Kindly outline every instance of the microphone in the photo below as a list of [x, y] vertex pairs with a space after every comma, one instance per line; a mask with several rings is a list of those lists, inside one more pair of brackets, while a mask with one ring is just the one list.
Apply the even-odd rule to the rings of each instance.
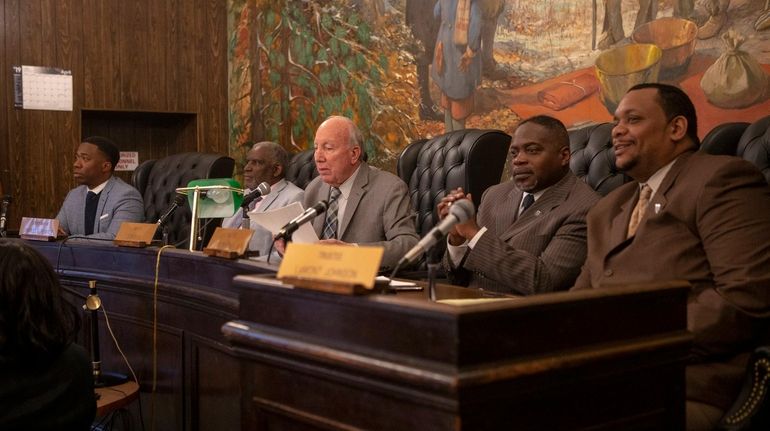
[[164, 226], [167, 220], [173, 213], [178, 207], [183, 205], [185, 201], [185, 197], [181, 194], [177, 194], [174, 199], [174, 200], [164, 214], [161, 215], [157, 222], [157, 225]]
[[12, 201], [12, 197], [9, 195], [4, 195], [0, 204], [0, 235], [5, 238], [6, 234], [6, 230], [7, 216], [9, 206]]
[[406, 253], [402, 259], [398, 262], [397, 267], [413, 263], [424, 253], [427, 251], [447, 234], [452, 227], [459, 223], [462, 223], [475, 216], [475, 208], [471, 200], [463, 199], [454, 202], [450, 207], [448, 216], [432, 229], [410, 250]]
[[329, 205], [328, 201], [322, 200], [313, 206], [307, 209], [301, 214], [283, 226], [281, 230], [276, 234], [275, 240], [279, 239], [290, 240], [293, 233], [295, 231], [302, 225], [313, 219], [317, 216], [325, 212]]
[[248, 194], [244, 196], [241, 207], [246, 208], [254, 201], [259, 198], [270, 193], [271, 189], [270, 185], [266, 182], [263, 182], [258, 185], [256, 189], [252, 191]]

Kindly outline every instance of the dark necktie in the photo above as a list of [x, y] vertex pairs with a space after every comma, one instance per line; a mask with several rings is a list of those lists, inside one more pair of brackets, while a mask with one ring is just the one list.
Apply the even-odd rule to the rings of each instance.
[[85, 235], [90, 235], [94, 233], [94, 226], [97, 210], [99, 199], [99, 194], [89, 191], [86, 198], [85, 211]]
[[322, 239], [337, 239], [338, 216], [338, 199], [341, 193], [339, 189], [333, 186], [331, 189], [329, 205], [322, 235]]
[[522, 214], [535, 202], [534, 195], [532, 194], [526, 194], [526, 195], [523, 200], [520, 214]]

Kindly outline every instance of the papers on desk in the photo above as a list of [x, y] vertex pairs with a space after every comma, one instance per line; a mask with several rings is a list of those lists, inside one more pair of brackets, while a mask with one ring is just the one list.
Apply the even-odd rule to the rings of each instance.
[[[304, 209], [300, 203], [295, 202], [287, 206], [263, 212], [250, 211], [248, 214], [251, 220], [267, 229], [274, 235], [278, 233], [282, 227], [296, 217], [303, 213]], [[298, 228], [293, 234], [292, 241], [296, 243], [317, 243], [319, 239], [313, 228], [311, 223], [305, 223]]]

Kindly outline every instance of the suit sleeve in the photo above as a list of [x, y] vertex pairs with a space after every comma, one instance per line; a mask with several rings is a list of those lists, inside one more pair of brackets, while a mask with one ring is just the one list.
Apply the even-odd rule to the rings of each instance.
[[60, 229], [69, 235], [71, 229], [69, 220], [67, 214], [66, 208], [69, 201], [73, 192], [71, 190], [65, 198], [59, 211], [56, 218], [59, 222]]
[[770, 316], [770, 220], [770, 190], [763, 176], [750, 163], [737, 159], [717, 170], [704, 187], [702, 196], [697, 197], [696, 225], [713, 275], [717, 293], [734, 306], [748, 314], [758, 316]]
[[415, 226], [416, 214], [412, 211], [407, 186], [401, 181], [397, 181], [385, 197], [382, 216], [383, 233], [385, 240], [366, 244], [385, 248], [380, 268], [393, 268], [401, 257], [409, 251], [419, 240]]

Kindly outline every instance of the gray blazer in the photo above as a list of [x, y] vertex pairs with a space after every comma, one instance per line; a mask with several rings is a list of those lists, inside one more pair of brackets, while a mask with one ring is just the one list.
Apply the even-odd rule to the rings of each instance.
[[483, 194], [478, 213], [478, 224], [487, 228], [472, 250], [468, 251], [457, 269], [453, 266], [447, 252], [444, 261], [450, 278], [453, 282], [501, 292], [526, 295], [569, 289], [578, 275], [586, 256], [586, 216], [588, 211], [601, 197], [569, 171], [560, 181], [547, 189], [534, 204], [517, 219], [518, 205], [521, 201], [523, 192], [517, 189], [512, 180], [491, 187]]
[[[117, 177], [112, 176], [100, 194], [93, 232], [88, 238], [95, 238], [114, 239], [122, 222], [144, 222], [144, 207], [141, 195], [134, 187], [126, 183]], [[84, 184], [73, 189], [68, 193], [56, 218], [59, 220], [61, 229], [69, 235], [85, 236], [85, 205], [88, 188]]]
[[[273, 209], [284, 207], [295, 202], [302, 202], [304, 191], [292, 183], [283, 179], [271, 186], [271, 191], [263, 200], [257, 209], [258, 212], [264, 212]], [[266, 255], [269, 251], [273, 242], [273, 236], [271, 232], [255, 222], [250, 220], [249, 228], [254, 232], [249, 244], [249, 250], [255, 251], [259, 251], [261, 257]], [[238, 209], [234, 215], [223, 220], [222, 227], [229, 228], [242, 228], [243, 214], [242, 209]], [[247, 193], [251, 191], [247, 189]]]
[[[415, 227], [416, 214], [412, 210], [407, 185], [397, 176], [362, 163], [350, 193], [343, 218], [339, 222], [339, 240], [369, 246], [384, 246], [384, 253], [381, 263], [381, 268], [393, 268], [401, 257], [420, 240]], [[329, 198], [330, 186], [317, 177], [305, 188], [304, 204], [306, 208]], [[313, 220], [314, 229], [320, 238], [325, 218], [322, 214]]]

